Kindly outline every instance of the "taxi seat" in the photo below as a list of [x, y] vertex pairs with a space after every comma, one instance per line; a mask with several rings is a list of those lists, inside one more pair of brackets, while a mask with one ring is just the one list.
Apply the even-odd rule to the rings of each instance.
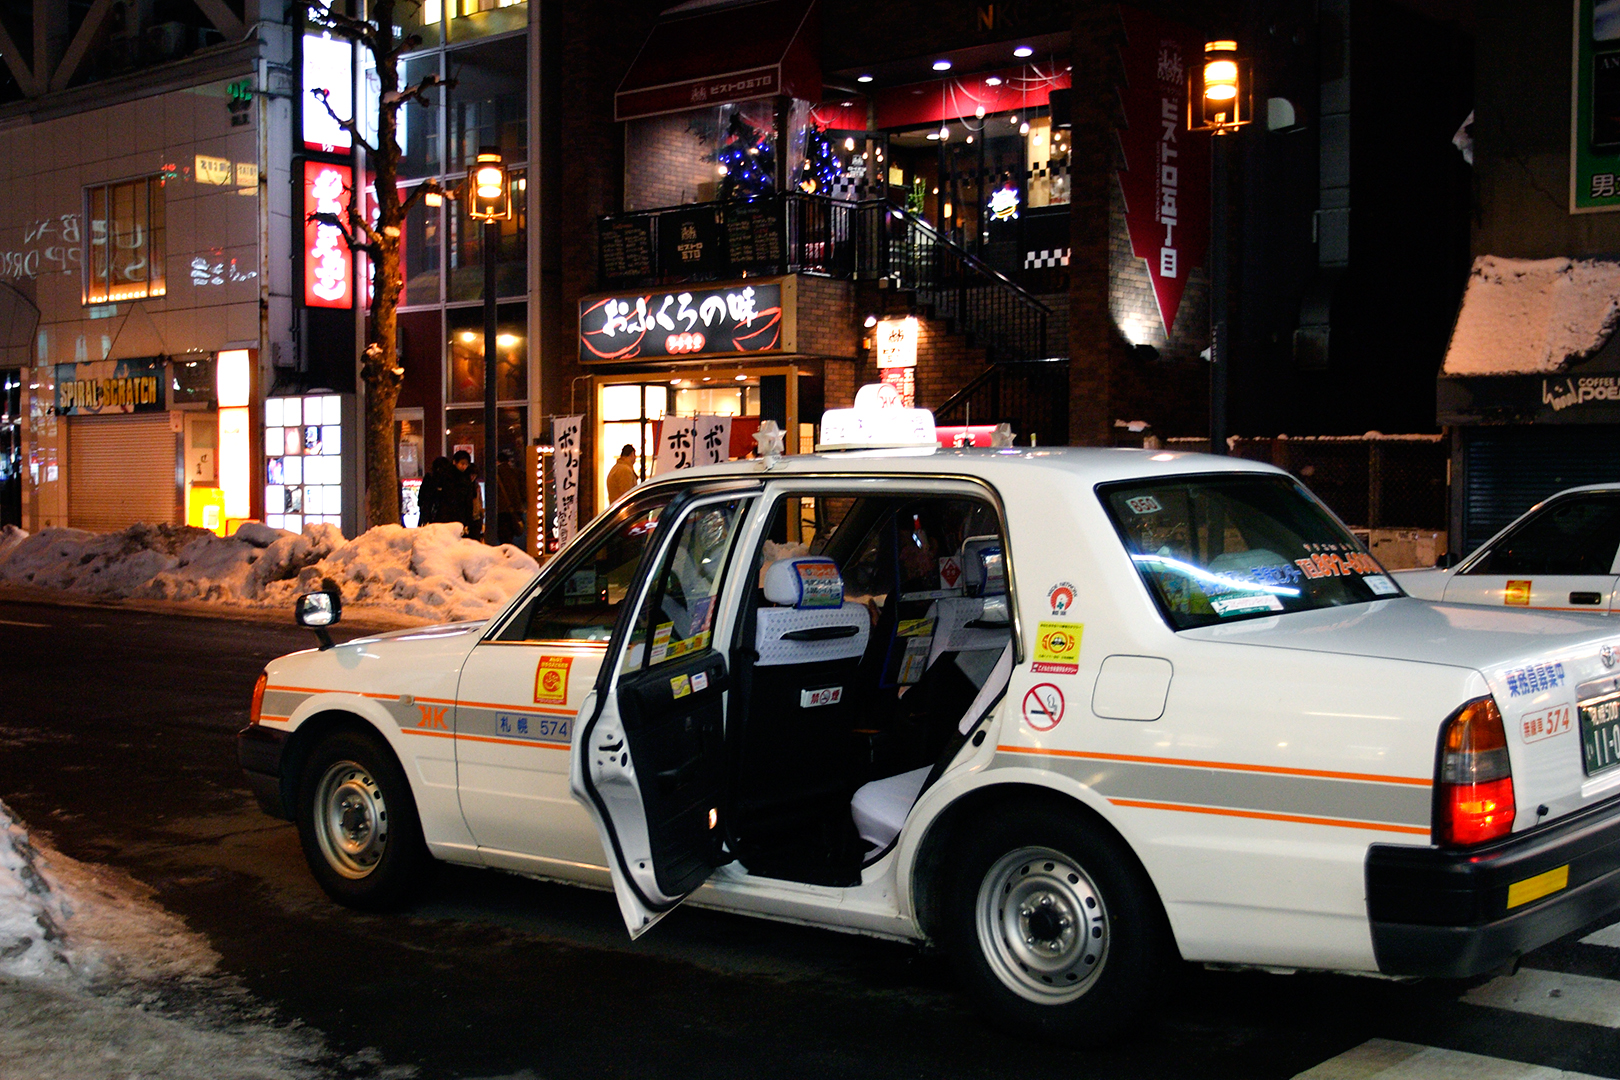
[[860, 787], [851, 799], [850, 813], [860, 837], [868, 846], [868, 860], [886, 851], [893, 843], [923, 788], [948, 767], [979, 720], [1003, 692], [1012, 673], [1013, 645], [1008, 640], [992, 663], [985, 664], [985, 652], [941, 655], [939, 663], [948, 663], [979, 687], [970, 704], [957, 722], [954, 734], [934, 763], [870, 782]]
[[865, 606], [844, 601], [842, 576], [832, 558], [797, 555], [768, 565], [763, 576], [763, 604], [754, 613], [754, 648], [747, 675], [746, 715], [736, 727], [735, 791], [738, 835], [759, 839], [759, 834], [825, 818], [829, 799], [837, 806], [848, 791], [846, 737], [854, 680], [870, 634], [870, 617]]

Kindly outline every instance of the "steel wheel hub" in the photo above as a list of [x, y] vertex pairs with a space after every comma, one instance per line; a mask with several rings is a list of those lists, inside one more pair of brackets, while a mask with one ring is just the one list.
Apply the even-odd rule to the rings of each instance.
[[1095, 883], [1073, 859], [1051, 849], [1031, 847], [1014, 850], [995, 863], [982, 881], [976, 905], [976, 921], [980, 944], [988, 964], [1003, 984], [1026, 999], [1045, 1004], [1059, 1004], [1081, 997], [1095, 982], [1106, 961], [1109, 939], [1109, 918]]
[[342, 876], [357, 879], [370, 874], [385, 853], [388, 832], [386, 803], [374, 778], [356, 762], [335, 762], [323, 775], [316, 794], [316, 837], [328, 864]]

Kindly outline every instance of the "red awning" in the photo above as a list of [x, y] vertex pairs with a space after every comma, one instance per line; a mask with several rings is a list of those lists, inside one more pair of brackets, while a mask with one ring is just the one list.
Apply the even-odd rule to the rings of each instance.
[[960, 77], [950, 76], [929, 82], [882, 88], [875, 93], [876, 127], [887, 130], [934, 124], [973, 117], [978, 107], [991, 114], [1035, 108], [1048, 105], [1051, 90], [1070, 88], [1072, 79], [1065, 63], [1054, 68], [1052, 64], [1032, 64]]
[[663, 14], [616, 92], [615, 115], [618, 121], [782, 94], [813, 102], [820, 101], [819, 29], [814, 0], [760, 0], [735, 4], [684, 4]]

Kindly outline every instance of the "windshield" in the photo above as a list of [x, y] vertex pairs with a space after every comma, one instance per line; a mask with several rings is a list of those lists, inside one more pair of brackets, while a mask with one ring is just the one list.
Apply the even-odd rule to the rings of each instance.
[[1136, 566], [1172, 627], [1182, 630], [1245, 618], [1365, 602], [1400, 595], [1400, 589], [1363, 547], [1293, 480], [1280, 476], [1227, 474], [1106, 485], [1097, 489]]

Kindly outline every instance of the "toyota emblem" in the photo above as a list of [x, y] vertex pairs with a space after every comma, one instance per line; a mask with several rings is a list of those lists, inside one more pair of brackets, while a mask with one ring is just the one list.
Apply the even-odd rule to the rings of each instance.
[[1615, 665], [1616, 661], [1615, 650], [1611, 645], [1606, 644], [1600, 648], [1599, 658], [1606, 669], [1612, 669]]

